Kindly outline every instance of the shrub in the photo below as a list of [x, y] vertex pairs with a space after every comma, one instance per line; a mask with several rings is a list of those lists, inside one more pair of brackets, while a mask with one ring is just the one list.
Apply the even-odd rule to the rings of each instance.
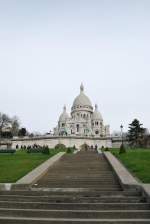
[[109, 148], [107, 147], [106, 146], [105, 151], [109, 151]]
[[32, 148], [28, 147], [26, 151], [28, 153], [42, 153], [42, 148]]
[[42, 149], [42, 153], [45, 154], [50, 154], [50, 152], [48, 146], [43, 146]]
[[31, 153], [31, 146], [27, 146], [26, 152], [29, 153]]
[[72, 153], [74, 150], [74, 148], [72, 147], [68, 147], [66, 151], [66, 153]]
[[57, 144], [55, 147], [55, 149], [66, 149], [66, 146], [63, 144]]
[[8, 153], [13, 154], [17, 151], [14, 149], [0, 149], [0, 153]]
[[37, 153], [50, 154], [50, 152], [48, 146], [42, 146], [44, 147], [39, 146], [35, 147], [28, 146], [26, 150], [27, 153]]
[[120, 154], [126, 153], [126, 149], [123, 143], [122, 143], [120, 147], [119, 155]]
[[76, 150], [76, 146], [74, 144], [73, 149]]

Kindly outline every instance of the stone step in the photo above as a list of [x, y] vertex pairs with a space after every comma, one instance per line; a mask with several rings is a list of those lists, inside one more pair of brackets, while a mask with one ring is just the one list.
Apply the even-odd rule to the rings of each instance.
[[77, 224], [100, 224], [98, 223], [105, 224], [111, 224], [109, 223], [118, 224], [146, 224], [150, 223], [150, 219], [113, 219], [63, 219], [55, 218], [57, 219], [49, 218], [37, 218], [15, 217], [0, 217], [0, 223], [3, 224], [40, 224]]
[[90, 188], [92, 189], [99, 188], [100, 191], [120, 191], [122, 190], [120, 186], [118, 185], [115, 186], [114, 184], [114, 186], [108, 185], [82, 185], [81, 184], [79, 185], [76, 184], [75, 186], [75, 184], [71, 185], [72, 184], [68, 185], [70, 184], [66, 185], [62, 185], [64, 186], [57, 184], [58, 185], [54, 184], [53, 185], [48, 182], [49, 183], [45, 182], [43, 184], [41, 183], [36, 183], [38, 184], [34, 185], [34, 188], [37, 188], [38, 190], [43, 188], [46, 189], [50, 189], [48, 190], [52, 189], [57, 188], [55, 189], [60, 189], [64, 188], [65, 189], [72, 188], [76, 189], [74, 188], [80, 189], [78, 188], [82, 189], [81, 188], [87, 189], [85, 188], [89, 189]]
[[[107, 189], [117, 187], [119, 190], [120, 188], [120, 187], [117, 183], [113, 182], [115, 183], [111, 182], [103, 183], [97, 182], [99, 183], [94, 182], [96, 183], [92, 182], [94, 183], [88, 182], [84, 182], [84, 181], [82, 182], [78, 181], [80, 182], [76, 181], [77, 182], [71, 181], [57, 181], [53, 182], [48, 180], [47, 181], [43, 181], [42, 184], [45, 184], [45, 186], [49, 185], [51, 187], [53, 184], [54, 186], [52, 187], [57, 188], [58, 185], [61, 189], [62, 188], [65, 186], [66, 188], [67, 184], [69, 189], [71, 185], [72, 187], [76, 188], [74, 187], [83, 188], [96, 188], [100, 187], [99, 188], [103, 187], [104, 188], [106, 187]], [[39, 183], [37, 183], [35, 186], [42, 185]]]
[[[111, 167], [107, 164], [103, 164], [103, 166], [99, 160], [99, 162], [97, 165], [95, 162], [92, 164], [89, 162], [86, 163], [88, 164], [83, 163], [83, 161], [79, 162], [81, 163], [75, 163], [71, 162], [73, 163], [69, 165], [61, 163], [61, 165], [54, 166], [50, 169], [55, 171], [56, 169], [61, 171], [61, 172], [65, 171], [70, 171], [68, 172], [74, 171], [74, 172], [78, 170], [81, 170], [82, 167], [84, 172], [85, 170], [85, 173], [88, 172], [96, 170], [98, 171], [99, 170], [103, 170], [103, 172], [108, 173], [112, 171]], [[60, 169], [63, 167], [63, 170]], [[68, 169], [69, 167], [69, 170]]]
[[69, 177], [60, 178], [58, 177], [57, 179], [53, 178], [48, 178], [47, 181], [55, 182], [62, 181], [60, 182], [64, 182], [68, 181], [66, 182], [81, 183], [79, 182], [83, 183], [82, 182], [88, 183], [92, 184], [90, 183], [97, 184], [101, 184], [114, 183], [118, 185], [118, 183], [115, 179], [111, 178], [105, 179], [100, 179], [94, 178], [96, 179], [85, 178], [81, 179], [83, 178], [79, 179], [79, 178], [74, 179], [76, 178], [72, 178], [68, 176]]
[[42, 189], [32, 188], [32, 190], [26, 191], [28, 190], [12, 191], [0, 191], [0, 195], [6, 195], [4, 196], [12, 195], [12, 196], [14, 195], [19, 197], [23, 195], [24, 196], [55, 196], [53, 195], [57, 196], [61, 195], [66, 196], [72, 195], [71, 196], [92, 196], [98, 197], [103, 196], [140, 196], [141, 194], [140, 192], [135, 190], [117, 191], [107, 191], [109, 190], [100, 191], [99, 188], [61, 188], [55, 189], [57, 188], [50, 188], [48, 189], [44, 188]]
[[80, 180], [88, 180], [90, 179], [92, 181], [102, 181], [101, 178], [103, 178], [103, 182], [105, 180], [110, 180], [117, 181], [117, 179], [116, 179], [112, 176], [104, 176], [106, 175], [102, 176], [97, 176], [99, 175], [95, 176], [91, 175], [93, 176], [86, 175], [82, 176], [75, 176], [75, 175], [73, 176], [69, 174], [67, 174], [63, 176], [61, 175], [56, 175], [52, 176], [52, 174], [49, 179], [53, 180], [57, 180], [58, 177], [60, 180], [67, 179], [67, 180], [69, 179], [82, 181]]
[[[70, 187], [87, 188], [85, 187], [90, 188], [91, 188], [94, 187], [92, 188], [100, 187], [100, 189], [103, 188], [112, 189], [110, 188], [115, 188], [120, 189], [120, 186], [116, 183], [110, 182], [106, 183], [102, 183], [98, 182], [99, 183], [84, 182], [76, 181], [78, 182], [70, 181], [60, 181], [54, 182], [47, 180], [48, 181], [44, 181], [41, 183], [45, 185], [45, 187], [49, 186], [50, 187], [54, 187], [56, 188], [61, 187], [59, 188], [67, 187], [68, 185], [68, 189]], [[43, 186], [39, 183], [40, 184], [36, 183], [38, 184], [34, 186]]]
[[2, 195], [4, 196], [0, 196], [0, 201], [12, 201], [19, 202], [17, 201], [26, 202], [43, 202], [68, 203], [79, 203], [83, 202], [90, 203], [122, 203], [120, 202], [134, 203], [145, 202], [145, 200], [143, 197], [135, 196], [127, 196], [129, 197], [123, 196], [107, 196], [95, 197], [91, 197], [73, 196], [65, 196], [61, 195], [57, 196], [56, 195], [52, 196], [20, 196], [20, 197], [13, 195]]
[[100, 170], [102, 169], [98, 169], [87, 171], [85, 169], [85, 173], [83, 169], [81, 174], [81, 170], [79, 168], [79, 171], [75, 170], [68, 170], [67, 168], [66, 172], [64, 169], [63, 172], [61, 167], [61, 170], [57, 170], [57, 173], [56, 170], [53, 172], [52, 172], [51, 176], [58, 176], [67, 175], [69, 174], [74, 176], [76, 175], [80, 177], [80, 176], [82, 177], [90, 175], [95, 176], [100, 176], [105, 177], [103, 176], [113, 177], [116, 175], [112, 174], [114, 173], [110, 171], [108, 172]]
[[[101, 174], [94, 172], [84, 173], [86, 174], [82, 173], [79, 174], [80, 171], [75, 173], [74, 171], [74, 173], [68, 172], [59, 173], [59, 171], [56, 172], [58, 173], [53, 173], [52, 175], [48, 175], [55, 178], [56, 177], [61, 177], [70, 176], [74, 177], [77, 176], [77, 178], [80, 177], [82, 178], [87, 177], [93, 178], [95, 175], [96, 179], [98, 177], [102, 178], [100, 177], [104, 177], [108, 178], [107, 177], [113, 178], [116, 177], [112, 174], [106, 173], [101, 173]], [[99, 172], [101, 172], [100, 170]]]
[[84, 183], [82, 182], [93, 184], [104, 184], [111, 183], [115, 184], [114, 183], [118, 185], [118, 181], [117, 183], [116, 180], [112, 178], [106, 179], [95, 179], [85, 178], [81, 179], [77, 178], [75, 179], [68, 176], [69, 177], [60, 178], [56, 179], [52, 178], [48, 178], [47, 181], [49, 181], [54, 182], [54, 183], [59, 181], [62, 182], [67, 182], [65, 181], [75, 183], [81, 183], [79, 182]]
[[87, 218], [92, 219], [105, 219], [109, 217], [109, 219], [124, 219], [128, 218], [133, 219], [138, 219], [145, 218], [150, 219], [150, 211], [144, 210], [110, 210], [106, 211], [98, 210], [49, 210], [43, 209], [45, 210], [35, 209], [14, 209], [4, 208], [0, 208], [0, 212], [1, 216], [10, 217], [8, 216], [19, 217], [31, 217], [50, 218], [78, 218], [83, 219]]
[[94, 185], [90, 184], [92, 185], [87, 184], [89, 185], [83, 184], [77, 184], [79, 185], [75, 184], [77, 185], [73, 184], [59, 184], [59, 183], [57, 184], [47, 183], [43, 182], [45, 183], [41, 184], [40, 183], [35, 186], [36, 187], [40, 188], [43, 187], [43, 184], [45, 188], [62, 188], [60, 187], [67, 188], [87, 188], [85, 187], [89, 188], [93, 188], [91, 187], [95, 188], [99, 187], [100, 190], [105, 190], [105, 189], [109, 191], [110, 190], [116, 190], [116, 191], [120, 190], [120, 187], [117, 185], [111, 185], [113, 186], [109, 185], [110, 186], [106, 185]]
[[150, 204], [148, 203], [57, 203], [33, 202], [22, 202], [0, 201], [0, 208], [6, 208], [25, 209], [41, 209], [60, 210], [120, 210], [126, 209], [124, 210], [149, 210], [150, 208]]
[[51, 174], [50, 179], [57, 179], [57, 178], [61, 179], [68, 178], [72, 178], [73, 180], [80, 179], [78, 180], [90, 179], [91, 181], [94, 180], [101, 180], [101, 179], [106, 180], [110, 180], [114, 179], [113, 180], [115, 179], [117, 182], [117, 178], [116, 180], [113, 175], [100, 175], [96, 174], [98, 175], [94, 174], [95, 175], [91, 174], [81, 175], [76, 174], [72, 174], [68, 173], [64, 175], [60, 174], [56, 173], [58, 174], [52, 175]]
[[[95, 185], [85, 185], [87, 184], [81, 185], [75, 185], [77, 186], [69, 184], [68, 185], [50, 184], [47, 183], [46, 185], [45, 183], [44, 187], [49, 188], [49, 187], [52, 188], [57, 187], [55, 188], [60, 188], [62, 187], [67, 189], [68, 187], [71, 188], [87, 188], [85, 187], [89, 188], [93, 188], [91, 187], [95, 188], [99, 186]], [[104, 189], [115, 191], [115, 190], [117, 191], [121, 189], [117, 186], [108, 186], [102, 185], [100, 188], [100, 190], [106, 190]], [[41, 188], [43, 187], [43, 185], [39, 185], [41, 184], [37, 185], [36, 186], [36, 187]]]

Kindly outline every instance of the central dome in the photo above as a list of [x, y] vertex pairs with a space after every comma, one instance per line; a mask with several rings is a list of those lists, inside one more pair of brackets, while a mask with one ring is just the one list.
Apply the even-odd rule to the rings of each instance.
[[81, 84], [80, 89], [80, 93], [75, 99], [73, 103], [72, 109], [74, 109], [80, 107], [84, 107], [88, 106], [88, 107], [92, 108], [92, 104], [89, 98], [84, 93], [84, 88], [83, 84]]

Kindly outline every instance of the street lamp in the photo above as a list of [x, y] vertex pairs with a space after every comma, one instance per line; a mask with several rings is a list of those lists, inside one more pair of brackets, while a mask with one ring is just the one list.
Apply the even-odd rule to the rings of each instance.
[[122, 123], [120, 127], [121, 131], [122, 144], [123, 146], [123, 126]]

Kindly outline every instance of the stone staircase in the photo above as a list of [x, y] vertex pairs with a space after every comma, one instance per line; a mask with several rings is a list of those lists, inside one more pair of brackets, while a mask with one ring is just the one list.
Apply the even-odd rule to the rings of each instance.
[[82, 151], [76, 154], [72, 154], [63, 156], [61, 160], [53, 166], [50, 170], [40, 181], [36, 183], [38, 188], [92, 188], [117, 190], [121, 189], [116, 177], [109, 165], [102, 155], [101, 156], [98, 154], [94, 152], [88, 152]]
[[150, 223], [150, 204], [146, 202], [146, 200], [137, 190], [122, 190], [122, 189], [115, 174], [101, 153], [99, 156], [96, 152], [86, 152], [82, 151], [74, 155], [64, 155], [61, 160], [51, 167], [45, 176], [39, 180], [36, 184], [32, 186], [32, 190], [12, 191], [0, 191], [0, 224], [35, 224], [46, 224], [50, 223], [59, 224], [95, 224], [100, 223], [107, 224], [111, 223], [118, 224], [131, 224], [140, 223], [138, 224]]

